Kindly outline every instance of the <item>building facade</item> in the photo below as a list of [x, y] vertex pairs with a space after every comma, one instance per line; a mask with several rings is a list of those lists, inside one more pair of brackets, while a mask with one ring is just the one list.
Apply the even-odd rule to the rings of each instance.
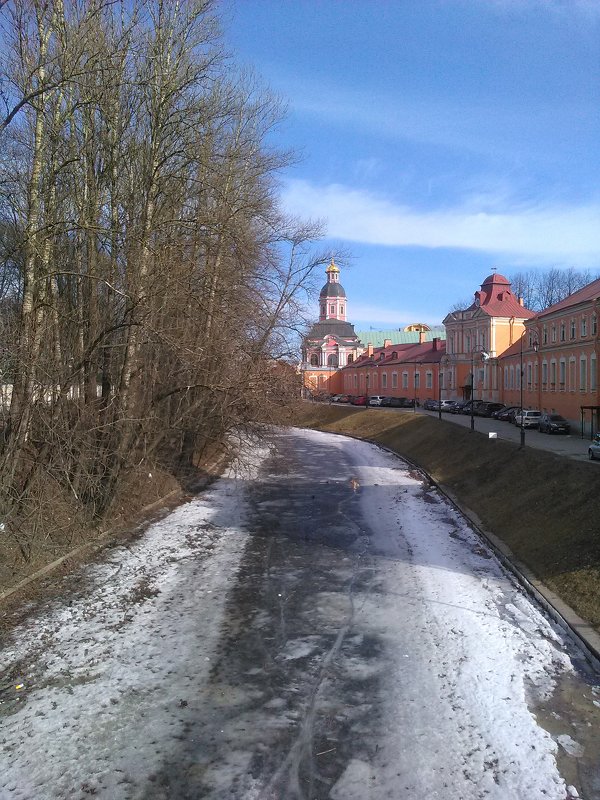
[[319, 294], [319, 321], [313, 325], [302, 344], [302, 360], [301, 367], [305, 395], [334, 394], [342, 392], [342, 382], [340, 369], [358, 357], [363, 348], [352, 324], [347, 321], [347, 299], [345, 291], [339, 280], [340, 270], [332, 259], [326, 270], [327, 281]]
[[525, 308], [521, 300], [512, 293], [510, 282], [500, 274], [493, 273], [484, 280], [479, 291], [475, 291], [473, 303], [467, 309], [450, 312], [443, 321], [446, 328], [447, 358], [445, 369], [445, 399], [481, 399], [502, 402], [503, 386], [498, 376], [498, 360], [503, 353], [521, 339], [524, 334], [526, 321], [534, 317], [535, 313]]
[[523, 407], [559, 413], [573, 422], [581, 423], [583, 432], [591, 433], [600, 429], [599, 411], [600, 397], [598, 382], [598, 355], [599, 343], [598, 322], [600, 315], [600, 278], [526, 321], [525, 334], [521, 342], [507, 349], [500, 360], [498, 378], [502, 385], [502, 400], [508, 404], [520, 405], [522, 396]]
[[562, 301], [537, 314], [523, 306], [522, 300], [513, 294], [510, 281], [495, 272], [486, 277], [469, 308], [451, 311], [444, 319], [444, 331], [430, 330], [427, 325], [416, 324], [401, 331], [364, 331], [360, 338], [347, 320], [347, 296], [339, 281], [339, 269], [332, 260], [326, 271], [328, 281], [319, 294], [320, 314], [303, 343], [304, 387], [312, 394], [386, 395], [414, 399], [420, 403], [427, 399], [481, 399], [561, 414], [589, 435], [600, 429], [600, 389], [598, 379], [600, 296], [600, 278]]
[[446, 343], [438, 336], [428, 341], [424, 332], [419, 332], [419, 342], [394, 345], [390, 340], [386, 340], [383, 347], [368, 345], [364, 353], [354, 362], [343, 369], [343, 392], [352, 395], [379, 395], [414, 399], [419, 405], [426, 399], [438, 399], [443, 385], [443, 367]]

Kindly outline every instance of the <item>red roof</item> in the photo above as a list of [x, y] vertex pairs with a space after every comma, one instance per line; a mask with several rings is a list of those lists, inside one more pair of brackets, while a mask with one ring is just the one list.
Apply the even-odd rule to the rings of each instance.
[[488, 276], [481, 285], [481, 290], [475, 293], [475, 302], [468, 310], [474, 310], [479, 309], [490, 316], [513, 317], [524, 319], [529, 319], [537, 315], [520, 304], [518, 300], [512, 292], [510, 282], [502, 275], [496, 273]]
[[595, 300], [600, 298], [600, 277], [572, 294], [563, 300], [547, 308], [538, 314], [540, 318], [544, 316], [590, 300]]
[[[365, 352], [353, 362], [347, 365], [344, 369], [349, 369], [361, 367], [386, 366], [405, 363], [438, 363], [445, 352], [446, 344], [444, 340], [436, 339], [438, 349], [434, 349], [433, 340], [422, 343], [407, 343], [385, 347], [374, 348], [372, 356], [367, 356]], [[392, 357], [395, 352], [396, 358]], [[384, 355], [383, 360], [380, 355]]]

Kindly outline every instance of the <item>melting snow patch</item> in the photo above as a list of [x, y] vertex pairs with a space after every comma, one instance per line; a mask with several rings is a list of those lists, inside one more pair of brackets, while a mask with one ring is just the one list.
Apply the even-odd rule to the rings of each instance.
[[574, 757], [579, 758], [583, 756], [585, 751], [583, 746], [582, 746], [574, 740], [569, 735], [565, 734], [556, 737], [557, 741], [568, 754]]
[[367, 800], [370, 796], [369, 786], [372, 780], [372, 767], [367, 763], [357, 759], [353, 759], [349, 763], [342, 775], [333, 787], [329, 795], [332, 800]]

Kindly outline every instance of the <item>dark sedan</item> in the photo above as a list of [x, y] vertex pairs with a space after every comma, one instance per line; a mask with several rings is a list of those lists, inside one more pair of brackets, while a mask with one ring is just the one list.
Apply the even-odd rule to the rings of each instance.
[[518, 406], [508, 406], [498, 411], [494, 416], [497, 419], [501, 421], [508, 421], [512, 423], [514, 420], [514, 415], [519, 411], [520, 407]]
[[559, 414], [543, 414], [540, 419], [539, 424], [539, 431], [551, 434], [555, 433], [566, 434], [570, 434], [570, 425], [568, 421]]

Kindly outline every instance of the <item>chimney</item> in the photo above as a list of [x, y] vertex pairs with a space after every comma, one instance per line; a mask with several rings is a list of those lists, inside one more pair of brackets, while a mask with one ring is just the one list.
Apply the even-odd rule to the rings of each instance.
[[524, 300], [522, 296], [519, 296], [518, 301], [520, 306], [524, 306]]
[[432, 350], [436, 352], [439, 348], [439, 344], [440, 340], [439, 337], [434, 337], [432, 340]]
[[427, 336], [425, 331], [419, 331], [419, 344], [424, 344], [426, 341], [426, 336]]
[[392, 343], [391, 339], [385, 339], [384, 342], [384, 348], [390, 347], [392, 344]]
[[369, 342], [367, 345], [367, 355], [368, 357], [372, 357], [374, 349], [373, 346], [373, 344]]

